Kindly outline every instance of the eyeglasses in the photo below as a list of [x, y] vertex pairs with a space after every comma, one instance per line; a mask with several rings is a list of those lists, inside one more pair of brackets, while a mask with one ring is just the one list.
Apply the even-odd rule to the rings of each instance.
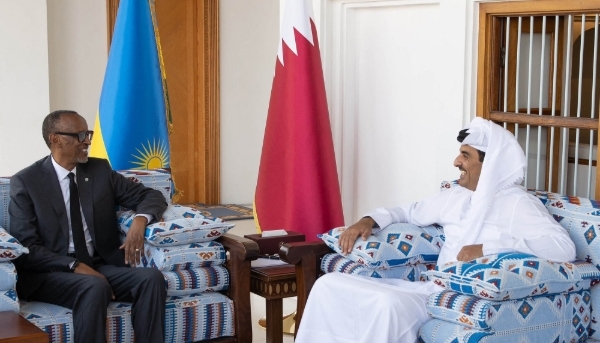
[[68, 136], [77, 137], [79, 142], [84, 142], [86, 138], [86, 137], [91, 141], [93, 137], [94, 131], [90, 131], [92, 130], [88, 131], [84, 131], [76, 133], [60, 132], [55, 132], [55, 134], [65, 135]]

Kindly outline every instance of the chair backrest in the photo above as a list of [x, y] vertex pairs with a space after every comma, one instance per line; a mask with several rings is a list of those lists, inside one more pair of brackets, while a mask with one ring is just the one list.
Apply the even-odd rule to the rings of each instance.
[[[126, 170], [118, 171], [119, 173], [135, 182], [144, 184], [144, 186], [159, 190], [165, 197], [168, 204], [172, 204], [172, 198], [174, 190], [174, 185], [170, 171], [166, 169], [156, 169], [152, 170]], [[10, 199], [10, 177], [0, 177], [0, 226], [4, 228], [8, 229], [9, 223], [8, 206]]]

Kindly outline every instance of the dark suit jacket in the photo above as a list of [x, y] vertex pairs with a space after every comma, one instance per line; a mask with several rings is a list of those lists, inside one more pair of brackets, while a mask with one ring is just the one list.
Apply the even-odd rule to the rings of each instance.
[[[75, 259], [68, 256], [69, 230], [67, 213], [58, 179], [50, 157], [47, 156], [11, 177], [10, 186], [10, 201], [8, 209], [10, 219], [9, 232], [29, 249], [29, 254], [24, 254], [14, 261], [19, 275], [17, 286], [18, 294], [25, 299], [42, 283], [47, 273], [60, 271], [69, 272], [68, 264]], [[145, 187], [126, 178], [113, 170], [105, 159], [89, 158], [88, 162], [77, 165], [77, 181], [83, 213], [96, 251], [109, 265], [124, 266], [124, 251], [119, 249], [121, 245], [115, 212], [118, 205], [146, 214], [153, 215], [155, 219], [160, 218], [167, 206], [164, 196], [158, 191]]]

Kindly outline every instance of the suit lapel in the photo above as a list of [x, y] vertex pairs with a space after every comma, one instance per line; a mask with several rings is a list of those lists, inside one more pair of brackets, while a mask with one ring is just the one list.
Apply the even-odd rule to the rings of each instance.
[[78, 164], [77, 169], [77, 181], [79, 192], [80, 203], [82, 207], [84, 218], [93, 241], [95, 241], [93, 201], [93, 183], [92, 176], [88, 172], [85, 164]]
[[69, 233], [68, 218], [60, 184], [50, 156], [48, 156], [42, 165], [42, 173], [45, 175], [40, 180], [41, 185], [45, 191], [58, 217], [62, 231], [68, 243], [69, 237]]

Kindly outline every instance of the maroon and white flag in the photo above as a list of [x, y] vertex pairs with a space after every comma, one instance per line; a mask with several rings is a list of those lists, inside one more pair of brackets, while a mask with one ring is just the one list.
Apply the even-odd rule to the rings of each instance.
[[317, 241], [317, 234], [344, 224], [340, 193], [319, 48], [311, 0], [287, 0], [281, 27], [281, 38], [279, 46], [265, 132], [254, 204], [255, 218], [259, 231], [282, 229], [305, 233], [307, 241]]

